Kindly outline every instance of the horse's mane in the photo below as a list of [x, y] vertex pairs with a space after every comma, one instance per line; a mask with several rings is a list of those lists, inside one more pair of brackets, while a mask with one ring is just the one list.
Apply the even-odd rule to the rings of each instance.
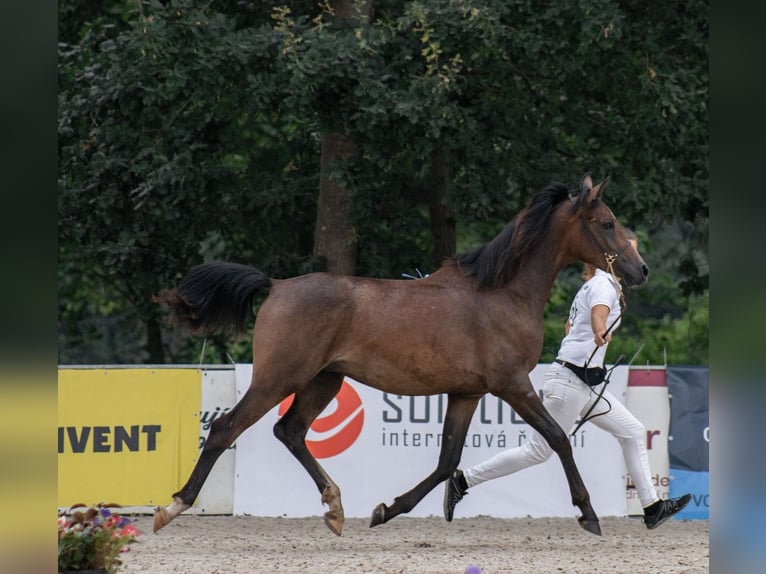
[[515, 218], [492, 240], [455, 257], [453, 260], [467, 277], [477, 277], [480, 288], [498, 288], [508, 283], [528, 256], [548, 233], [551, 216], [555, 208], [569, 197], [569, 190], [562, 183], [552, 183], [534, 196], [527, 207]]

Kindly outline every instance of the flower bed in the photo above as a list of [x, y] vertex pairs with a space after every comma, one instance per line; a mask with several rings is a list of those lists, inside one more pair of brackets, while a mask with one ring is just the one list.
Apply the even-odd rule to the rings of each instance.
[[119, 515], [113, 509], [121, 507], [116, 504], [100, 504], [90, 507], [80, 503], [58, 513], [58, 572], [100, 571], [109, 574], [114, 574], [121, 563], [119, 557], [121, 553], [129, 550], [128, 544], [134, 541], [140, 533], [132, 524], [130, 519]]

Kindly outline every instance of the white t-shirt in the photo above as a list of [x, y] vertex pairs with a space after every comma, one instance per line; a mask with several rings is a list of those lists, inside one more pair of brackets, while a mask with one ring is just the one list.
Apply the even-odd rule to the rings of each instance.
[[[605, 305], [610, 308], [606, 324], [606, 329], [616, 320], [620, 313], [620, 286], [611, 275], [597, 268], [594, 276], [584, 284], [578, 291], [571, 306], [569, 315], [570, 329], [569, 333], [562, 341], [557, 358], [583, 367], [596, 347], [591, 322], [591, 309], [596, 305]], [[588, 364], [588, 368], [602, 367], [608, 343], [598, 348]], [[620, 324], [619, 319], [610, 332], [611, 335]]]

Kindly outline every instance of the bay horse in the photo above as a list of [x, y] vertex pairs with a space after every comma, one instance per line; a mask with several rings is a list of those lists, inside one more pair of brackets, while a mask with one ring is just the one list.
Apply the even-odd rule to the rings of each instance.
[[257, 292], [268, 292], [255, 318], [252, 343], [253, 369], [250, 386], [234, 408], [213, 422], [206, 444], [186, 484], [172, 496], [172, 504], [155, 509], [153, 528], [156, 532], [193, 504], [217, 458], [247, 429], [293, 392], [293, 404], [274, 426], [274, 433], [311, 476], [328, 508], [323, 519], [332, 532], [341, 536], [345, 518], [339, 488], [309, 451], [305, 442], [308, 428], [340, 390], [345, 375], [376, 389], [401, 396], [448, 394], [441, 449], [435, 470], [409, 491], [397, 497], [390, 506], [381, 503], [372, 511], [371, 528], [410, 510], [458, 467], [472, 415], [481, 397], [489, 392], [508, 403], [524, 420], [547, 440], [562, 462], [574, 505], [583, 513], [577, 520], [585, 530], [600, 536], [600, 524], [574, 460], [567, 436], [545, 409], [528, 376], [541, 356], [543, 340], [543, 311], [553, 284], [562, 267], [580, 260], [618, 274], [629, 287], [645, 283], [649, 268], [627, 239], [624, 229], [601, 198], [609, 178], [595, 186], [586, 174], [575, 197], [563, 184], [551, 184], [535, 196], [494, 240], [444, 262], [437, 271], [420, 280], [390, 280], [317, 273], [279, 280], [245, 265], [222, 262], [205, 263], [192, 268], [176, 289], [165, 291], [156, 299], [168, 305], [178, 320], [194, 332], [207, 335], [233, 329], [242, 333], [253, 316], [252, 303]]

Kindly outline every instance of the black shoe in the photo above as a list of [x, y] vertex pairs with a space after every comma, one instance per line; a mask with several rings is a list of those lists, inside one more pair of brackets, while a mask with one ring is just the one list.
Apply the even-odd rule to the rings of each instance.
[[644, 523], [648, 529], [653, 529], [659, 526], [672, 516], [682, 510], [688, 504], [691, 499], [691, 494], [686, 494], [676, 499], [660, 500], [652, 504], [644, 509]]
[[452, 473], [452, 475], [445, 482], [445, 490], [443, 504], [444, 519], [449, 522], [452, 522], [455, 507], [460, 500], [467, 494], [468, 487], [462, 472], [459, 468]]

